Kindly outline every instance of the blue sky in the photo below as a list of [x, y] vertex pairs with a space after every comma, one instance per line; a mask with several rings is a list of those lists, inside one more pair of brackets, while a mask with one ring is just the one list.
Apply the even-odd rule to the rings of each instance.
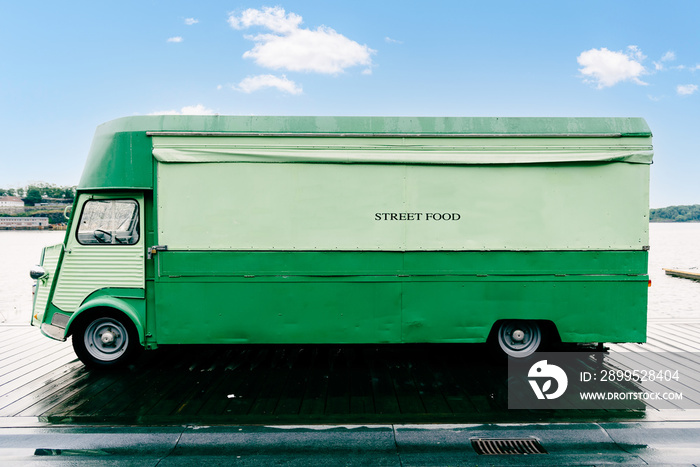
[[651, 184], [651, 207], [700, 203], [700, 2], [590, 1], [585, 2], [539, 1], [437, 1], [433, 2], [361, 1], [283, 1], [278, 3], [225, 1], [115, 1], [27, 2], [1, 2], [0, 53], [0, 187], [19, 187], [36, 180], [63, 185], [77, 184], [96, 125], [117, 117], [158, 113], [212, 113], [229, 115], [550, 116], [630, 116], [646, 118], [654, 134], [655, 155]]

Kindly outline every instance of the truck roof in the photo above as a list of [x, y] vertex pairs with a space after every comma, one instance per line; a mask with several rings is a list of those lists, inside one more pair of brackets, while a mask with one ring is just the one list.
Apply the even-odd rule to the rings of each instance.
[[[280, 151], [267, 151], [264, 162], [450, 163], [471, 164], [498, 163], [551, 163], [591, 161], [588, 157], [579, 157], [584, 152], [590, 153], [590, 144], [595, 140], [596, 152], [602, 155], [596, 161], [618, 161], [638, 163], [651, 163], [651, 131], [643, 118], [486, 117], [330, 117], [228, 116], [127, 116], [110, 121], [97, 128], [78, 189], [153, 189], [154, 157], [162, 162], [253, 162], [250, 158], [236, 159], [214, 156], [180, 146], [177, 150], [159, 151], [154, 149], [154, 138], [190, 138], [204, 147], [203, 139], [217, 138], [217, 145], [224, 147], [218, 137], [227, 136], [267, 138], [256, 147], [267, 146], [274, 148], [282, 140], [293, 138], [296, 144], [303, 140], [305, 149], [311, 144], [328, 146], [328, 141], [337, 138], [353, 138], [354, 148], [364, 150], [363, 158], [320, 159], [280, 158]], [[500, 153], [522, 153], [522, 142], [537, 139], [536, 145], [530, 144], [528, 157], [518, 159], [493, 157], [495, 147], [500, 147]], [[407, 159], [395, 148], [411, 147], [414, 153], [426, 153], [423, 160]], [[539, 159], [534, 147], [569, 155], [565, 157]], [[392, 157], [368, 159], [367, 154], [381, 146], [385, 154], [395, 151]], [[450, 157], [441, 159], [433, 152], [421, 148], [437, 147], [450, 149]], [[483, 150], [491, 148], [488, 159], [483, 156]], [[325, 143], [308, 143], [322, 138]], [[476, 147], [480, 149], [479, 157], [474, 157]], [[454, 157], [457, 153], [470, 155]]]

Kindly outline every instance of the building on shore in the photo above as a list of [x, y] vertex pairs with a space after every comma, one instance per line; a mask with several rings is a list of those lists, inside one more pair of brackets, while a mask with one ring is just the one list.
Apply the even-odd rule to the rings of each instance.
[[3, 207], [12, 208], [17, 207], [22, 208], [24, 207], [24, 203], [20, 197], [12, 196], [0, 196], [0, 208], [5, 208]]
[[0, 230], [13, 230], [36, 229], [42, 230], [50, 228], [48, 217], [0, 217]]

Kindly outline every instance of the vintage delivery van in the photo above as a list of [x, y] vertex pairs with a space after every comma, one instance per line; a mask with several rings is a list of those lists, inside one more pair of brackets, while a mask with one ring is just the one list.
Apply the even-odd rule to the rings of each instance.
[[234, 343], [475, 343], [490, 340], [510, 356], [528, 356], [548, 340], [585, 343], [646, 341], [649, 170], [652, 159], [651, 133], [644, 120], [636, 118], [430, 118], [151, 116], [121, 118], [98, 127], [83, 173], [64, 242], [44, 249], [40, 265], [31, 274], [37, 281], [32, 322], [51, 338], [64, 340], [70, 335], [78, 357], [89, 366], [109, 366], [124, 363], [138, 350], [167, 344]]

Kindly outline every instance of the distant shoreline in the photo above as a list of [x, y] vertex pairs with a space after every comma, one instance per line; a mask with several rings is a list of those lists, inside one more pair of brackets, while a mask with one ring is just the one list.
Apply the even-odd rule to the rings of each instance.
[[654, 208], [650, 209], [650, 222], [673, 222], [677, 223], [690, 222], [700, 222], [700, 205], [694, 204], [696, 205], [686, 205], [670, 206], [663, 208]]
[[663, 224], [672, 224], [670, 223], [677, 224], [695, 224], [700, 223], [700, 220], [683, 221], [669, 220], [651, 220], [648, 222], [652, 223]]
[[50, 226], [48, 227], [0, 227], [0, 232], [5, 231], [65, 231], [67, 230], [65, 226], [61, 228], [61, 227]]

